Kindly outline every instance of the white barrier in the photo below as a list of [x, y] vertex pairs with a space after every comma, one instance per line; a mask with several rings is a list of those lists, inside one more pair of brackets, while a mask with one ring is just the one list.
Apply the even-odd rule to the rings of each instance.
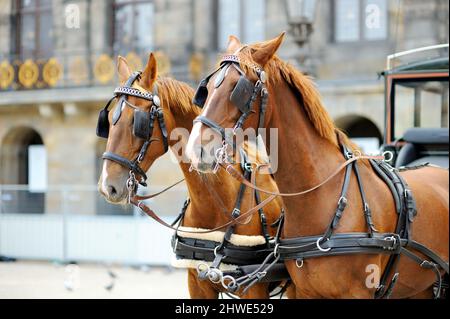
[[[61, 210], [55, 213], [32, 214], [26, 213], [10, 213], [9, 211], [24, 209], [14, 205], [15, 195], [18, 191], [29, 191], [17, 188], [0, 185], [0, 255], [21, 259], [30, 259], [64, 261], [83, 261], [130, 264], [169, 265], [172, 255], [172, 251], [170, 243], [173, 232], [163, 227], [146, 216], [142, 216], [135, 212], [131, 215], [123, 215], [91, 214], [81, 211], [76, 214], [73, 212], [78, 205], [78, 201], [83, 204], [89, 196], [73, 196], [74, 192], [63, 190], [52, 190], [60, 193]], [[173, 211], [172, 207], [181, 207], [185, 194], [184, 190], [179, 190], [167, 195], [171, 203], [166, 203], [164, 199], [150, 204], [163, 212], [169, 206], [169, 211]], [[173, 213], [169, 216], [161, 216], [168, 222], [172, 221], [177, 217]], [[94, 188], [81, 191], [95, 193]], [[64, 194], [72, 194], [66, 198]], [[49, 195], [58, 198], [54, 194]]]
[[[63, 216], [51, 215], [0, 214], [0, 255], [22, 259], [36, 259], [53, 260], [107, 262], [133, 264], [169, 265], [172, 252], [170, 242], [172, 233], [154, 222], [142, 217], [124, 216], [70, 216], [66, 222], [66, 232], [64, 232]], [[176, 217], [165, 218], [168, 222]]]

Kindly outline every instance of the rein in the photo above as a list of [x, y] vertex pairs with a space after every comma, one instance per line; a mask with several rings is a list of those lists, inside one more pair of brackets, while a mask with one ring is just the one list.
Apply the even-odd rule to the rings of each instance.
[[301, 191], [293, 193], [287, 193], [275, 192], [264, 189], [252, 184], [247, 181], [241, 173], [234, 168], [231, 164], [227, 163], [223, 163], [221, 166], [234, 178], [240, 182], [253, 189], [270, 195], [285, 197], [301, 196], [311, 192], [323, 186], [333, 178], [350, 164], [358, 160], [370, 159], [375, 160], [383, 160], [386, 158], [383, 156], [376, 156], [361, 155], [357, 156], [354, 156], [347, 160], [343, 163], [330, 175], [324, 180], [318, 184], [308, 189]]
[[[144, 213], [151, 218], [163, 226], [172, 230], [185, 233], [191, 233], [202, 234], [211, 233], [215, 231], [220, 230], [226, 227], [235, 225], [240, 223], [241, 220], [245, 220], [245, 218], [250, 216], [257, 212], [268, 204], [278, 196], [275, 195], [271, 195], [263, 201], [258, 204], [236, 218], [224, 224], [209, 230], [201, 231], [193, 231], [181, 230], [167, 223], [158, 216], [152, 209], [142, 202], [142, 197], [138, 196], [134, 196], [129, 199], [130, 204], [132, 204], [138, 208]], [[165, 190], [155, 194], [148, 196], [152, 197], [146, 197], [143, 199], [151, 198], [160, 194], [167, 190], [166, 188]], [[173, 184], [170, 188], [174, 186]]]
[[139, 201], [153, 198], [160, 195], [178, 185], [184, 181], [186, 180], [183, 178], [169, 186], [158, 192], [152, 194], [146, 195], [135, 195], [134, 198]]

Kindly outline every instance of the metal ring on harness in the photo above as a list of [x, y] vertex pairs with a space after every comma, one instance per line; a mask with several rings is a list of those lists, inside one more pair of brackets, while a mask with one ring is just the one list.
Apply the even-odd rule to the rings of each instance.
[[363, 155], [362, 154], [360, 150], [355, 150], [354, 149], [353, 154], [355, 157], [359, 157]]
[[[225, 275], [227, 276], [223, 276], [221, 280], [222, 285], [225, 289], [235, 291], [237, 287], [237, 283], [235, 278], [229, 275]], [[224, 282], [227, 280], [231, 281], [227, 284]]]
[[275, 258], [279, 257], [278, 253], [279, 245], [281, 244], [277, 243], [274, 248], [273, 253], [273, 255]]
[[218, 253], [217, 249], [218, 251], [219, 247], [220, 249], [222, 245], [219, 245], [215, 247], [214, 250], [214, 256], [217, 257]]
[[[304, 260], [302, 257], [302, 259], [297, 259], [296, 258], [295, 263], [297, 267], [298, 268], [302, 268], [304, 264]], [[299, 260], [301, 261], [300, 265], [299, 266], [299, 262], [298, 264]]]
[[[331, 248], [327, 248], [325, 249], [320, 246], [320, 242], [323, 238], [324, 237], [320, 237], [316, 242], [316, 245], [319, 250], [323, 252], [327, 252], [331, 250]], [[327, 240], [328, 241], [329, 241], [328, 237]]]
[[[203, 263], [199, 263], [196, 268], [198, 274], [202, 273], [203, 272], [209, 272], [210, 268], [208, 265], [209, 264]], [[204, 269], [203, 270], [200, 268], [204, 267]]]
[[[393, 152], [389, 151], [386, 151], [382, 153], [382, 155], [384, 158], [384, 160], [382, 161], [386, 162], [390, 162], [394, 157], [394, 156]], [[388, 154], [389, 156], [389, 157], [387, 156]]]

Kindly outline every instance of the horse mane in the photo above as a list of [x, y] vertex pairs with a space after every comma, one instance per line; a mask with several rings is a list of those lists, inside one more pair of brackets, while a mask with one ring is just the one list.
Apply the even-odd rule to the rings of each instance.
[[180, 112], [183, 114], [189, 113], [193, 113], [199, 116], [201, 109], [196, 106], [192, 103], [192, 99], [194, 95], [194, 90], [187, 84], [168, 77], [159, 77], [156, 82], [162, 105], [167, 106], [170, 111], [174, 113]]
[[[337, 128], [322, 102], [321, 96], [316, 86], [311, 77], [300, 72], [289, 63], [281, 60], [278, 56], [274, 55], [267, 63], [264, 67], [269, 82], [273, 85], [282, 80], [286, 81], [296, 95], [297, 93], [301, 98], [304, 109], [311, 123], [319, 135], [333, 144], [339, 147], [338, 134], [340, 140], [348, 146], [355, 150], [359, 149], [341, 130]], [[257, 49], [261, 44], [252, 44], [251, 46], [245, 47], [237, 54], [241, 57], [241, 67], [246, 72], [254, 72], [251, 64], [257, 64], [253, 59], [251, 53], [252, 49]], [[250, 61], [249, 66], [244, 62]]]

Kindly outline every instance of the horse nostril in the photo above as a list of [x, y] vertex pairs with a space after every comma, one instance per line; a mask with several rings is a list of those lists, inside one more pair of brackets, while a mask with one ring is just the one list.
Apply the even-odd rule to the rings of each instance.
[[108, 192], [110, 195], [115, 196], [117, 193], [117, 191], [115, 187], [111, 185], [109, 186], [108, 187]]

